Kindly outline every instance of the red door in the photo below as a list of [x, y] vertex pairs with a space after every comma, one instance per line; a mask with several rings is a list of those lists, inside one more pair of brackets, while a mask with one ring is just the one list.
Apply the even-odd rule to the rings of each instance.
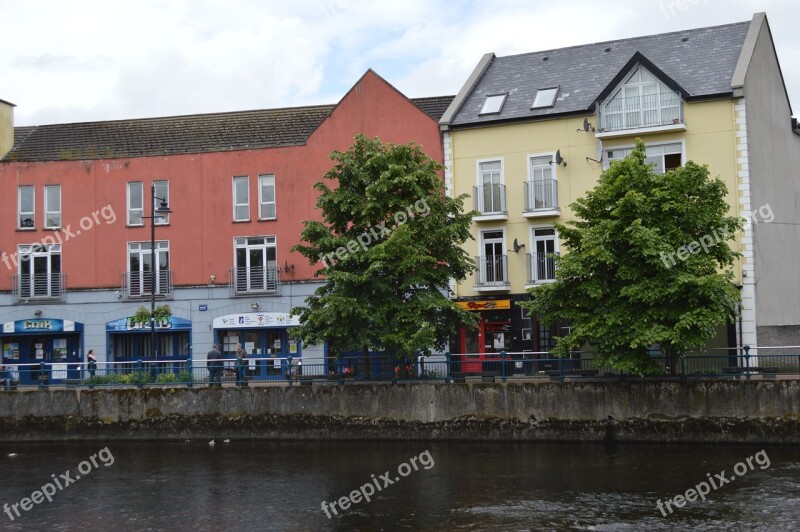
[[493, 371], [492, 364], [497, 363], [499, 369], [498, 354], [502, 351], [509, 351], [511, 344], [511, 320], [487, 322], [482, 313], [476, 330], [461, 329], [461, 344], [464, 348], [461, 367], [462, 373], [481, 373], [485, 371]]

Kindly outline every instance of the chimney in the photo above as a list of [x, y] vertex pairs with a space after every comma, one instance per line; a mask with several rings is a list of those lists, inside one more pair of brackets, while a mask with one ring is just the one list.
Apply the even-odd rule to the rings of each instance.
[[13, 112], [14, 104], [1, 99], [0, 100], [0, 159], [2, 159], [12, 148], [14, 144], [14, 127]]

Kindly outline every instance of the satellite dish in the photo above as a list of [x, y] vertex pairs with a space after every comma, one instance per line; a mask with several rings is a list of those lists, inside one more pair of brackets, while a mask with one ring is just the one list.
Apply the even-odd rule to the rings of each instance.
[[520, 250], [525, 247], [525, 244], [519, 244], [517, 239], [515, 238], [514, 242], [513, 243], [513, 249], [515, 253], [519, 253]]
[[566, 166], [566, 163], [562, 157], [559, 150], [558, 149], [555, 155], [555, 161], [557, 165], [562, 165]]

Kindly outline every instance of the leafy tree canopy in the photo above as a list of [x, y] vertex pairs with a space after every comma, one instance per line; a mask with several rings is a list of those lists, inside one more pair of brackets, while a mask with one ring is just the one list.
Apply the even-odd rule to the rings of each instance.
[[333, 189], [323, 181], [314, 185], [321, 193], [316, 204], [322, 211], [323, 221], [305, 221], [301, 244], [292, 248], [309, 259], [310, 263], [323, 265], [315, 274], [327, 278], [327, 283], [306, 300], [307, 306], [293, 310], [301, 319], [300, 336], [307, 342], [318, 343], [329, 341], [334, 354], [353, 349], [382, 349], [399, 356], [412, 354], [419, 349], [442, 348], [459, 326], [474, 324], [474, 318], [446, 297], [450, 279], [464, 280], [474, 267], [472, 261], [460, 246], [470, 237], [471, 212], [462, 213], [464, 197], [450, 198], [445, 195], [439, 165], [415, 145], [385, 145], [378, 139], [357, 135], [353, 145], [345, 152], [333, 152], [330, 157], [336, 164], [324, 177], [336, 185]]
[[617, 369], [642, 374], [652, 372], [656, 369], [647, 351], [654, 344], [660, 344], [662, 352], [673, 360], [688, 348], [702, 346], [715, 335], [715, 327], [733, 318], [740, 300], [730, 267], [738, 255], [726, 244], [742, 226], [741, 218], [727, 216], [726, 187], [720, 179], [710, 179], [707, 167], [690, 162], [675, 170], [659, 175], [645, 160], [646, 146], [639, 139], [632, 153], [622, 161], [615, 162], [600, 176], [598, 185], [570, 206], [577, 217], [567, 225], [555, 224], [568, 252], [557, 259], [556, 283], [530, 289], [532, 300], [524, 305], [547, 323], [569, 322], [570, 334], [557, 339], [556, 356], [564, 356], [589, 344], [601, 363], [608, 363]]

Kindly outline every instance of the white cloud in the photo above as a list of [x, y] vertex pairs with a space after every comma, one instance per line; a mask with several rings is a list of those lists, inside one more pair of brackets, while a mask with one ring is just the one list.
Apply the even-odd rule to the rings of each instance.
[[446, 1], [295, 0], [291, 2], [248, 0], [164, 0], [114, 1], [84, 0], [76, 2], [0, 0], [0, 72], [0, 98], [16, 103], [17, 125], [215, 112], [337, 101], [369, 66], [410, 96], [455, 94], [485, 51], [506, 55], [681, 29], [749, 20], [755, 11], [767, 10], [787, 85], [797, 110], [800, 105], [800, 38], [793, 25], [800, 16], [800, 4], [773, 0], [687, 0], [686, 9], [678, 9], [676, 0], [621, 1], [566, 0], [562, 2], [503, 0], [481, 3]]

